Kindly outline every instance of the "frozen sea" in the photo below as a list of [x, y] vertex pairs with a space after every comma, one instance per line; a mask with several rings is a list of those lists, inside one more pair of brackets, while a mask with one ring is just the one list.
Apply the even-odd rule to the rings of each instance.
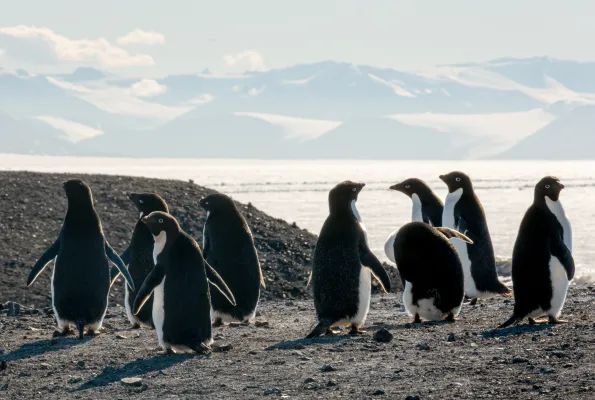
[[381, 259], [386, 260], [383, 249], [388, 234], [411, 219], [411, 200], [403, 194], [388, 190], [389, 186], [410, 177], [424, 179], [443, 200], [447, 194], [446, 187], [437, 176], [457, 169], [468, 173], [473, 180], [476, 192], [483, 204], [497, 255], [510, 258], [521, 219], [532, 202], [534, 184], [545, 175], [557, 175], [566, 186], [560, 198], [573, 225], [573, 251], [577, 267], [577, 276], [595, 278], [595, 243], [591, 237], [595, 232], [595, 161], [374, 161], [348, 160], [278, 161], [211, 159], [160, 159], [92, 158], [8, 155], [0, 155], [0, 169], [51, 172], [93, 173], [187, 180], [192, 179], [198, 184], [223, 192], [242, 202], [249, 202], [271, 215], [293, 222], [317, 235], [328, 213], [327, 194], [336, 183], [347, 179], [364, 182], [366, 186], [359, 197], [358, 208], [368, 231], [370, 246]]

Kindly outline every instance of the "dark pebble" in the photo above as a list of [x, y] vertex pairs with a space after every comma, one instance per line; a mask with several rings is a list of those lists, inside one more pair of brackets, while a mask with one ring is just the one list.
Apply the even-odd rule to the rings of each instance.
[[272, 388], [270, 389], [265, 389], [264, 391], [264, 395], [266, 396], [268, 395], [281, 394], [281, 390], [277, 388]]
[[420, 343], [416, 345], [417, 349], [420, 350], [424, 351], [428, 351], [430, 350], [430, 346], [426, 343]]
[[323, 372], [332, 372], [337, 370], [333, 367], [334, 366], [329, 365], [325, 365], [320, 369], [322, 373]]
[[339, 385], [335, 382], [336, 381], [331, 380], [327, 382], [326, 386], [329, 387], [335, 387]]
[[393, 340], [393, 336], [387, 329], [383, 328], [376, 332], [374, 336], [374, 340], [381, 343], [388, 343]]
[[371, 394], [374, 396], [380, 396], [385, 394], [385, 391], [381, 390], [377, 390]]
[[408, 396], [404, 399], [407, 400], [421, 400], [420, 396], [414, 395], [416, 396]]
[[227, 352], [233, 349], [233, 348], [232, 344], [226, 344], [222, 345], [217, 345], [213, 346], [213, 352]]
[[316, 382], [314, 381], [316, 380], [310, 377], [308, 378], [307, 378], [304, 380], [304, 384], [312, 383]]
[[529, 363], [529, 360], [525, 358], [519, 357], [514, 357], [512, 360], [512, 364], [518, 364], [525, 363]]
[[3, 361], [0, 361], [0, 371], [4, 371], [7, 369], [7, 365], [8, 366], [6, 361], [5, 360], [1, 360]]
[[456, 337], [454, 333], [450, 333], [447, 338], [447, 341], [450, 342], [454, 342], [456, 341]]

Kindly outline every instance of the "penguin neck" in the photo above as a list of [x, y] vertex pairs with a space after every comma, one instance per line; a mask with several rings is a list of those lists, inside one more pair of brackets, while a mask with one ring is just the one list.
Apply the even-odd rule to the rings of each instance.
[[423, 222], [422, 202], [419, 196], [415, 193], [413, 193], [411, 197], [412, 201], [412, 222]]
[[161, 231], [157, 236], [153, 236], [154, 240], [154, 246], [153, 253], [154, 263], [157, 264], [159, 255], [162, 254], [165, 249], [171, 246], [171, 244], [174, 240], [174, 238], [168, 236], [166, 231]]
[[560, 200], [555, 201], [544, 195], [543, 199], [543, 203], [547, 208], [550, 212], [556, 216], [558, 220], [561, 220], [566, 219], [566, 214], [562, 204]]
[[349, 200], [349, 202], [344, 201], [340, 202], [330, 202], [330, 214], [336, 216], [349, 216], [350, 218], [354, 218], [358, 221], [361, 221], [361, 218], [356, 206], [356, 200]]

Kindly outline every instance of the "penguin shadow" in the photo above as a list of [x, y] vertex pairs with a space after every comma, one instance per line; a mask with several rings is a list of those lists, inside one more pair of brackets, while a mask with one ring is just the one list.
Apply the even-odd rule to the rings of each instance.
[[58, 338], [58, 341], [53, 343], [53, 339], [46, 339], [24, 344], [19, 348], [3, 356], [2, 359], [8, 362], [21, 360], [21, 359], [39, 356], [49, 353], [59, 351], [85, 343], [89, 340], [83, 340], [73, 337]]
[[494, 329], [486, 331], [481, 334], [483, 338], [494, 338], [501, 337], [516, 336], [534, 333], [541, 332], [551, 329], [554, 326], [547, 324], [542, 324], [540, 325], [520, 325], [502, 329]]
[[339, 334], [326, 336], [322, 336], [315, 338], [309, 338], [311, 339], [303, 338], [286, 341], [282, 341], [274, 345], [268, 347], [264, 350], [270, 351], [277, 350], [298, 350], [303, 349], [308, 346], [322, 344], [335, 344], [368, 336], [370, 335], [363, 335], [359, 336], [340, 333]]
[[70, 391], [72, 393], [78, 392], [100, 387], [104, 387], [119, 381], [124, 378], [134, 377], [145, 374], [164, 370], [190, 359], [198, 356], [191, 354], [174, 354], [169, 356], [160, 355], [156, 355], [148, 359], [139, 359], [129, 363], [119, 368], [105, 367], [102, 372], [91, 380], [83, 384], [77, 388]]

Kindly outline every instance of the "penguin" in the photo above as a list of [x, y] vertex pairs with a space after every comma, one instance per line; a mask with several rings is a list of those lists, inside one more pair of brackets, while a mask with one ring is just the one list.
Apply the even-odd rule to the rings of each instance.
[[104, 235], [100, 219], [94, 207], [91, 189], [85, 182], [79, 179], [72, 179], [63, 183], [68, 202], [67, 212], [60, 232], [57, 239], [45, 252], [32, 268], [27, 281], [27, 287], [31, 286], [44, 269], [51, 261], [55, 260], [51, 283], [52, 304], [60, 335], [67, 335], [73, 332], [70, 326], [75, 325], [81, 340], [87, 327], [87, 335], [96, 335], [100, 329], [107, 309], [110, 284], [110, 273], [109, 262], [114, 263], [133, 291], [134, 283], [122, 261], [107, 241]]
[[[152, 234], [144, 223], [140, 220], [144, 215], [148, 215], [154, 211], [160, 211], [169, 213], [169, 209], [164, 199], [157, 194], [153, 193], [131, 193], [128, 197], [135, 205], [140, 213], [140, 217], [135, 226], [130, 243], [126, 250], [120, 256], [125, 265], [127, 265], [136, 287], [140, 288], [147, 276], [154, 266], [153, 254], [154, 242]], [[131, 324], [133, 329], [139, 329], [142, 325], [153, 328], [154, 326], [152, 319], [152, 297], [150, 297], [145, 306], [137, 316], [132, 311], [133, 304], [136, 297], [136, 292], [129, 290], [127, 285], [125, 288], [125, 306], [127, 317]]]
[[515, 303], [513, 316], [499, 327], [504, 328], [514, 324], [527, 317], [530, 324], [536, 324], [535, 318], [547, 315], [550, 325], [565, 322], [558, 319], [565, 302], [569, 283], [574, 277], [575, 265], [572, 253], [572, 228], [560, 200], [560, 194], [564, 186], [557, 177], [548, 176], [540, 180], [536, 185], [534, 191], [534, 201], [527, 211], [521, 223], [513, 251], [512, 268], [512, 275]]
[[[388, 189], [401, 192], [410, 197], [413, 203], [412, 212], [412, 222], [424, 222], [434, 227], [442, 227], [443, 202], [433, 192], [427, 184], [423, 180], [416, 178], [411, 178], [394, 185]], [[394, 243], [398, 229], [390, 234], [384, 246], [386, 256], [395, 264]]]
[[211, 294], [211, 318], [216, 326], [221, 326], [224, 322], [241, 321], [249, 322], [255, 316], [260, 294], [260, 287], [266, 288], [256, 249], [251, 231], [245, 219], [231, 198], [223, 194], [212, 194], [198, 201], [200, 205], [208, 213], [203, 232], [203, 256], [209, 265], [214, 268], [226, 283], [234, 295], [237, 304], [233, 307], [217, 290]]
[[452, 238], [471, 244], [472, 240], [457, 231], [442, 227], [435, 228], [423, 222], [411, 222], [399, 229], [394, 244], [394, 253], [396, 257], [396, 263], [404, 286], [403, 303], [407, 312], [414, 317], [414, 323], [420, 323], [424, 320], [433, 321], [447, 320], [454, 323], [455, 317], [459, 315], [464, 298], [464, 276], [461, 261], [454, 246], [448, 239]]
[[192, 237], [183, 231], [176, 219], [168, 213], [157, 211], [140, 219], [148, 228], [154, 239], [154, 248], [153, 255], [155, 267], [151, 270], [137, 294], [133, 307], [134, 312], [137, 316], [153, 293], [152, 316], [159, 344], [162, 348], [165, 354], [195, 352], [201, 354], [209, 353], [212, 342], [212, 335], [210, 313], [210, 293], [209, 286], [221, 292], [231, 304], [235, 305], [234, 296], [218, 273], [204, 260], [200, 247]]
[[312, 273], [311, 277], [318, 324], [306, 337], [311, 338], [326, 334], [334, 333], [331, 328], [341, 326], [351, 326], [350, 334], [361, 334], [360, 327], [364, 324], [370, 304], [372, 274], [379, 281], [383, 290], [389, 293], [391, 286], [389, 276], [379, 261], [369, 248], [367, 241], [367, 233], [356, 206], [358, 195], [366, 184], [345, 181], [336, 185], [329, 193], [329, 205], [330, 213], [321, 230], [314, 252]]
[[442, 220], [444, 226], [458, 231], [464, 234], [473, 241], [473, 245], [457, 240], [453, 241], [462, 263], [465, 279], [465, 290], [466, 296], [472, 299], [470, 304], [474, 306], [479, 298], [488, 298], [499, 294], [507, 297], [511, 296], [510, 290], [498, 280], [494, 251], [483, 208], [481, 203], [474, 191], [471, 179], [462, 172], [457, 171], [444, 175], [440, 175], [440, 179], [447, 185], [449, 191], [445, 203]]

